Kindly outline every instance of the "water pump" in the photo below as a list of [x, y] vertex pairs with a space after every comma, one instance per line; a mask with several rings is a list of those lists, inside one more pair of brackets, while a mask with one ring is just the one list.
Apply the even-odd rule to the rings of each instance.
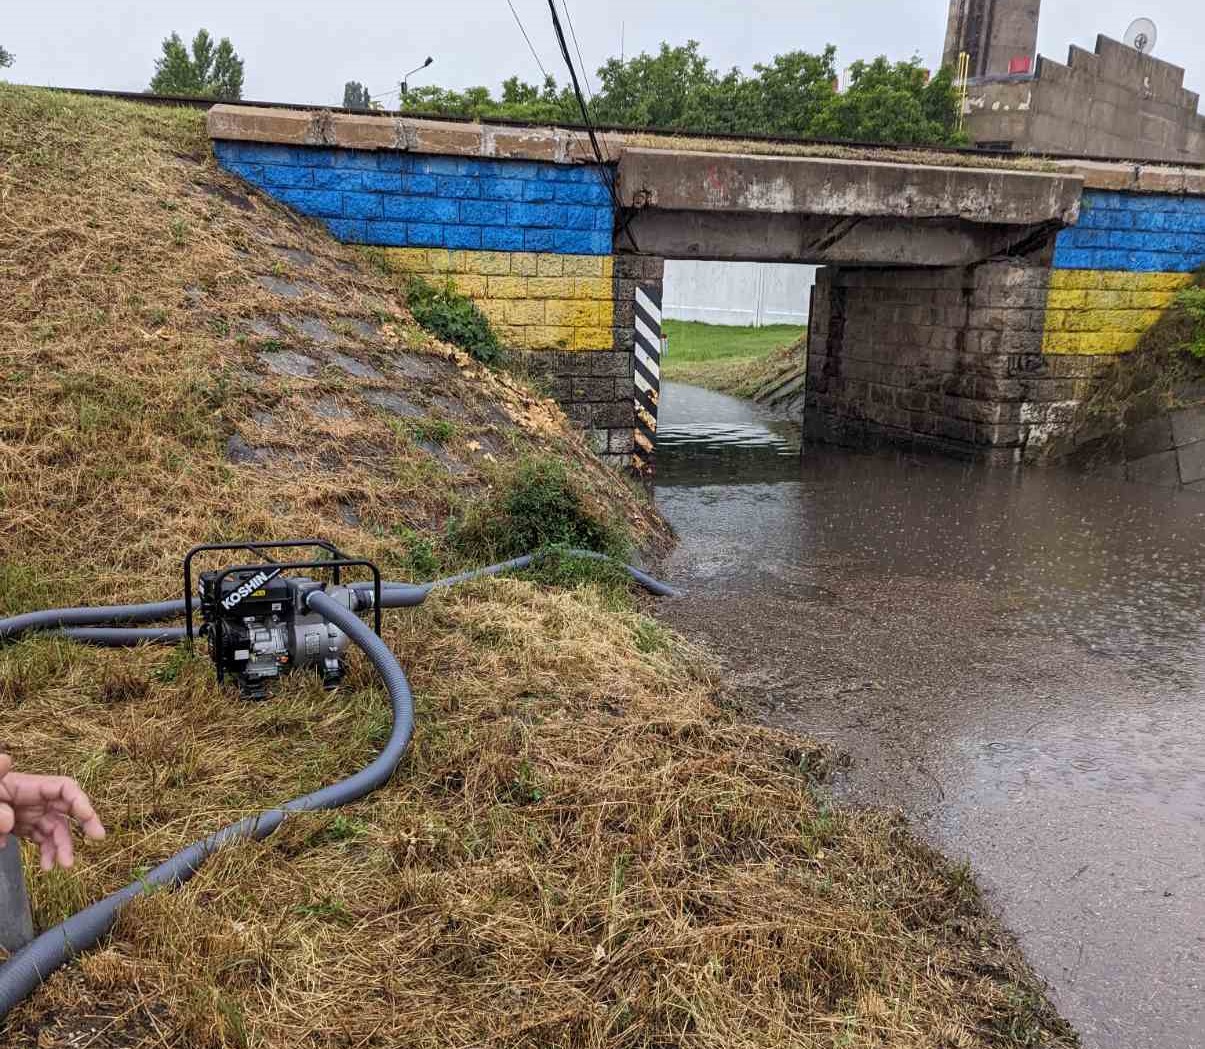
[[[340, 628], [309, 608], [309, 595], [320, 591], [354, 613], [373, 608], [375, 631], [380, 634], [381, 585], [379, 568], [367, 560], [348, 558], [326, 539], [307, 539], [268, 543], [205, 544], [191, 549], [183, 562], [188, 640], [193, 640], [193, 601], [198, 598], [201, 618], [200, 635], [206, 639], [219, 682], [231, 676], [244, 699], [263, 699], [274, 680], [297, 669], [319, 673], [326, 688], [334, 688], [342, 681], [348, 637]], [[260, 561], [200, 572], [197, 590], [193, 586], [193, 559], [202, 552], [248, 550]], [[367, 590], [342, 584], [342, 570], [355, 567], [368, 568], [373, 578], [371, 598]], [[268, 550], [307, 549], [322, 555], [316, 559], [281, 562], [271, 559]], [[326, 576], [323, 580], [291, 573], [308, 570]]]

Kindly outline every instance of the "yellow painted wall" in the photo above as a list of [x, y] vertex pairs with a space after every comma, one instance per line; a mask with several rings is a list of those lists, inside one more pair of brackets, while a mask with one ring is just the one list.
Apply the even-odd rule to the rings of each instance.
[[614, 303], [613, 260], [611, 256], [416, 248], [384, 248], [386, 262], [395, 272], [421, 276], [434, 283], [448, 278], [461, 293], [470, 297], [489, 318], [504, 345], [515, 349], [610, 350], [613, 346]]
[[1100, 355], [1126, 353], [1135, 349], [1144, 333], [1157, 322], [1172, 302], [1176, 292], [1192, 283], [1193, 275], [1189, 273], [1137, 272], [1098, 270], [1062, 269], [1051, 272], [1044, 325], [1043, 352], [1050, 354], [1081, 354]]

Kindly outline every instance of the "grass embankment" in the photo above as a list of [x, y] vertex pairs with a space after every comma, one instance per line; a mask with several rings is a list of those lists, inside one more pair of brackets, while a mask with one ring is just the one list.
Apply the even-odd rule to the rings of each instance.
[[750, 397], [780, 368], [794, 355], [794, 347], [802, 345], [807, 328], [790, 325], [772, 325], [759, 328], [728, 327], [695, 322], [667, 320], [662, 323], [669, 340], [668, 355], [662, 363], [662, 374], [665, 379], [695, 385], [738, 396]]
[[[832, 808], [817, 782], [825, 755], [796, 737], [737, 724], [716, 704], [716, 674], [702, 654], [658, 625], [609, 580], [569, 576], [489, 580], [386, 617], [386, 638], [413, 677], [420, 727], [391, 785], [340, 813], [300, 815], [265, 843], [226, 850], [181, 891], [148, 896], [127, 911], [105, 945], [56, 975], [0, 1028], [0, 1044], [15, 1046], [760, 1046], [1023, 1046], [1070, 1041], [1016, 953], [981, 906], [969, 877], [917, 843], [894, 817]], [[203, 540], [319, 534], [381, 562], [389, 578], [420, 578], [503, 551], [517, 530], [647, 545], [664, 532], [635, 490], [597, 465], [554, 407], [423, 335], [379, 271], [214, 168], [200, 114], [0, 87], [0, 615], [62, 603], [128, 601], [171, 595], [184, 549]], [[204, 656], [173, 650], [99, 651], [33, 638], [0, 650], [4, 740], [21, 768], [79, 775], [111, 830], [74, 870], [31, 879], [38, 924], [46, 927], [218, 825], [347, 774], [369, 759], [388, 732], [386, 699], [361, 660], [334, 695], [298, 674], [258, 704], [217, 688]]]

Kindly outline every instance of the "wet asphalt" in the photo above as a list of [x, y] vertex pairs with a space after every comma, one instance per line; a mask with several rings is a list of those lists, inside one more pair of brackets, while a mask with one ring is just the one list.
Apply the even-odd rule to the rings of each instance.
[[988, 468], [909, 453], [801, 447], [797, 425], [767, 418], [751, 403], [668, 382], [662, 392], [656, 500], [681, 538], [664, 569], [689, 595], [661, 606], [671, 625], [708, 643], [726, 660], [737, 695], [753, 717], [809, 733], [849, 753], [853, 763], [835, 787], [853, 802], [898, 807], [949, 856], [970, 861], [977, 878], [1089, 1048], [1196, 1049], [1205, 1045], [1205, 504], [1203, 496], [1048, 470]]

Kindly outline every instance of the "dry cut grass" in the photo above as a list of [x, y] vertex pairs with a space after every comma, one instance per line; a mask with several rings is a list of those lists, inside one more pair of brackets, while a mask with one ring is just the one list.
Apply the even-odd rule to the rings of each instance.
[[[833, 807], [821, 787], [827, 757], [803, 739], [739, 724], [715, 703], [717, 675], [707, 659], [607, 587], [550, 588], [525, 579], [495, 579], [388, 616], [388, 640], [414, 678], [420, 729], [391, 785], [345, 811], [294, 818], [269, 841], [223, 852], [182, 891], [149, 896], [127, 911], [106, 944], [60, 972], [0, 1027], [0, 1045], [56, 1047], [693, 1046], [1009, 1047], [1073, 1043], [1010, 942], [980, 904], [969, 876], [922, 847], [894, 817]], [[505, 377], [486, 374], [416, 332], [388, 284], [310, 226], [247, 194], [211, 165], [197, 115], [0, 87], [0, 613], [64, 602], [139, 599], [172, 591], [179, 554], [193, 541], [322, 532], [405, 577], [456, 510], [488, 501], [498, 470], [533, 452], [562, 457], [599, 508], [617, 508], [640, 540], [662, 535], [655, 517], [627, 486], [595, 465], [553, 409]], [[202, 653], [92, 651], [44, 638], [0, 649], [4, 741], [22, 767], [78, 774], [112, 832], [74, 870], [32, 880], [39, 925], [55, 922], [213, 827], [346, 774], [369, 759], [388, 732], [385, 698], [361, 661], [337, 694], [293, 677], [267, 702], [249, 705], [218, 689]], [[351, 375], [301, 321], [320, 320], [372, 375]], [[322, 363], [309, 377], [280, 375], [265, 362], [288, 350]], [[418, 415], [379, 409], [368, 395], [403, 397]], [[290, 299], [262, 285], [268, 275], [308, 287]], [[229, 457], [235, 435], [255, 454]]]

